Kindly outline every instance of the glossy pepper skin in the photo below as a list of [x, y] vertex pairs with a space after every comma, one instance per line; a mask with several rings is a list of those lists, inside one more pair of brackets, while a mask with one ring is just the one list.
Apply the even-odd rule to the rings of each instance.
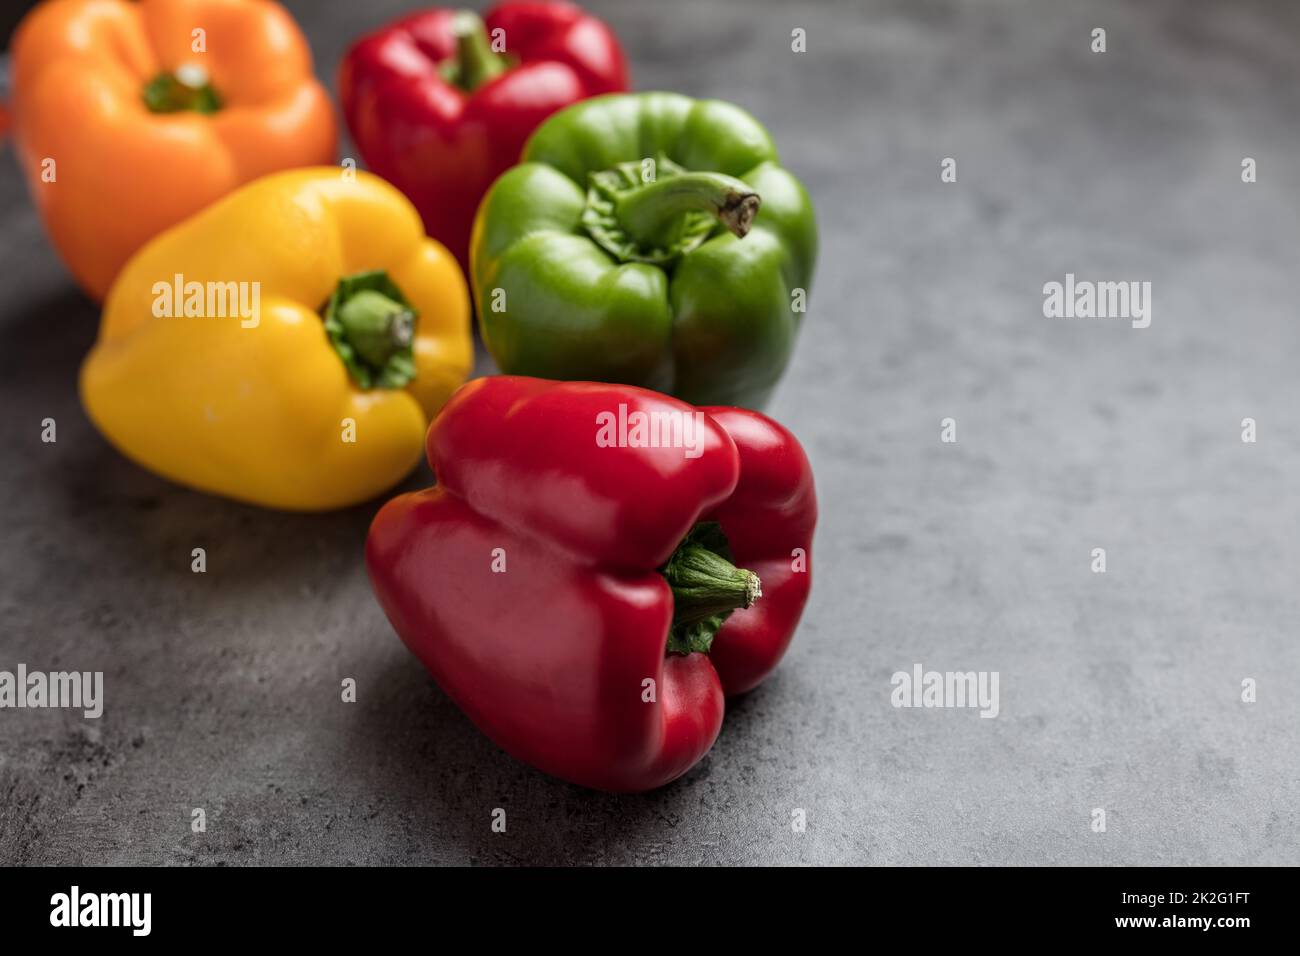
[[[421, 211], [428, 233], [450, 248], [467, 268], [468, 242], [476, 206], [493, 180], [517, 161], [527, 137], [549, 114], [587, 97], [628, 88], [626, 60], [616, 37], [605, 24], [569, 3], [507, 2], [494, 7], [482, 21], [462, 10], [430, 9], [410, 14], [359, 40], [344, 57], [339, 76], [340, 99], [348, 127], [368, 167], [399, 187]], [[488, 44], [494, 35], [504, 43], [504, 56], [494, 52]]]
[[[804, 451], [788, 431], [759, 413], [732, 408], [695, 408], [661, 394], [634, 387], [498, 376], [473, 381], [457, 392], [429, 431], [428, 454], [439, 484], [389, 501], [373, 521], [366, 552], [372, 586], [398, 634], [455, 702], [486, 735], [515, 757], [561, 779], [609, 791], [641, 791], [664, 785], [688, 770], [710, 749], [721, 727], [725, 696], [748, 691], [769, 674], [790, 644], [811, 584], [810, 551], [817, 511], [813, 479]], [[721, 624], [707, 653], [670, 651], [670, 633], [692, 596], [666, 577], [688, 534], [717, 521], [732, 551], [727, 573], [756, 585]], [[688, 457], [682, 447], [602, 447], [596, 441], [601, 415], [617, 414], [624, 405], [629, 421], [639, 412], [698, 417], [698, 457]]]
[[[466, 376], [472, 363], [468, 292], [459, 268], [446, 249], [424, 235], [417, 212], [394, 187], [365, 172], [348, 181], [336, 167], [276, 173], [247, 185], [149, 243], [127, 265], [107, 298], [98, 338], [81, 371], [82, 403], [98, 429], [127, 456], [156, 473], [196, 489], [272, 508], [315, 511], [353, 505], [388, 489], [419, 463], [429, 420]], [[225, 301], [209, 297], [208, 289], [228, 288]], [[179, 276], [185, 284], [179, 297], [172, 293]]]
[[472, 246], [472, 282], [484, 341], [503, 372], [562, 379], [587, 379], [636, 384], [667, 392], [693, 403], [762, 407], [786, 367], [800, 323], [816, 257], [817, 233], [811, 201], [800, 183], [780, 165], [770, 136], [748, 113], [733, 105], [661, 92], [601, 97], [575, 105], [549, 119], [527, 143], [522, 162], [496, 181], [478, 212]]
[[15, 136], [21, 163], [53, 244], [86, 294], [101, 302], [125, 261], [148, 240], [246, 182], [276, 170], [333, 162], [337, 131], [330, 102], [313, 74], [309, 46], [286, 11], [275, 3], [250, 0], [52, 0], [36, 7], [22, 22], [13, 41]]

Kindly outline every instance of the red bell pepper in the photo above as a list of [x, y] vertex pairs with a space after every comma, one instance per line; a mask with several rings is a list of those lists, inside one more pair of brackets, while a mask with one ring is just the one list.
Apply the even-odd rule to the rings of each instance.
[[480, 19], [471, 12], [437, 8], [408, 15], [354, 43], [341, 64], [339, 86], [342, 107], [351, 135], [368, 167], [404, 191], [422, 215], [427, 233], [446, 245], [467, 268], [469, 235], [478, 203], [495, 178], [518, 161], [526, 139], [545, 118], [565, 106], [598, 94], [625, 91], [628, 86], [626, 60], [616, 37], [604, 23], [568, 3], [504, 2]]
[[662, 786], [685, 772], [709, 751], [721, 727], [725, 696], [748, 691], [778, 664], [795, 630], [810, 589], [810, 548], [817, 513], [813, 479], [805, 453], [790, 432], [756, 411], [717, 407], [699, 409], [647, 389], [498, 376], [471, 381], [455, 394], [430, 429], [427, 447], [438, 485], [394, 498], [381, 509], [370, 530], [366, 552], [372, 586], [396, 631], [454, 701], [484, 733], [515, 757], [555, 776], [600, 790], [639, 791]]

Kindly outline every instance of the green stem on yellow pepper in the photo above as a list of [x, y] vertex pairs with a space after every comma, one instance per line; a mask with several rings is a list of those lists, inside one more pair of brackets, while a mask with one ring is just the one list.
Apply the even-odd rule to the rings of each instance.
[[362, 388], [401, 388], [413, 379], [415, 374], [413, 347], [417, 315], [406, 301], [400, 290], [381, 269], [342, 278], [324, 309], [324, 325], [332, 344], [355, 381]]

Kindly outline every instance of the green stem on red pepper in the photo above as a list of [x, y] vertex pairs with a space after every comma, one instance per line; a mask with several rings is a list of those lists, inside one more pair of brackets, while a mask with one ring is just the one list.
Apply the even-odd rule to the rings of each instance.
[[457, 43], [456, 57], [446, 65], [445, 76], [447, 80], [466, 92], [470, 92], [509, 69], [511, 61], [504, 55], [493, 52], [483, 19], [472, 11], [462, 10], [455, 14], [452, 27]]
[[341, 278], [323, 312], [325, 328], [335, 349], [355, 381], [362, 389], [403, 387], [415, 377], [413, 346], [417, 315], [398, 288], [383, 270], [374, 270]]
[[703, 522], [695, 526], [660, 570], [670, 586], [674, 600], [674, 613], [667, 646], [668, 652], [686, 654], [694, 652], [708, 653], [715, 636], [733, 611], [751, 607], [762, 594], [760, 578], [752, 572], [735, 567], [727, 540], [717, 522]]

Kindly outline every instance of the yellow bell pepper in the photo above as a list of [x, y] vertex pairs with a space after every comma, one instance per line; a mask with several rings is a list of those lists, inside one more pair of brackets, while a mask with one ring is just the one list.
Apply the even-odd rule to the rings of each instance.
[[417, 211], [396, 189], [369, 173], [315, 167], [273, 174], [250, 183], [155, 238], [129, 260], [108, 294], [98, 338], [81, 371], [82, 402], [95, 425], [124, 454], [154, 472], [193, 488], [268, 507], [312, 511], [342, 507], [372, 498], [401, 480], [421, 459], [428, 422], [467, 375], [473, 360], [468, 291], [454, 256], [424, 233]]

